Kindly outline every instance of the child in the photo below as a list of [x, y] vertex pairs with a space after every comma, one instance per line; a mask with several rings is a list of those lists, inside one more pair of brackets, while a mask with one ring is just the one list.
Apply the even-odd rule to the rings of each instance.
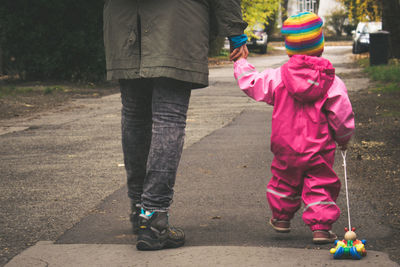
[[324, 38], [322, 32], [322, 20], [316, 14], [309, 12], [304, 12], [286, 19], [282, 28], [282, 33], [286, 36], [285, 41], [286, 51], [290, 58], [288, 62], [279, 68], [275, 69], [267, 69], [260, 73], [242, 57], [234, 63], [234, 74], [240, 88], [250, 97], [258, 101], [263, 101], [274, 106], [272, 118], [271, 150], [275, 156], [271, 165], [272, 177], [267, 187], [267, 197], [273, 216], [269, 223], [278, 232], [284, 233], [290, 231], [290, 221], [300, 207], [302, 199], [305, 206], [303, 212], [303, 220], [310, 227], [313, 237], [313, 242], [318, 244], [333, 242], [337, 237], [331, 230], [333, 223], [340, 217], [340, 210], [336, 203], [340, 188], [340, 181], [333, 169], [336, 142], [344, 151], [354, 131], [354, 116], [345, 85], [335, 74], [335, 70], [327, 59], [321, 57], [324, 47]]

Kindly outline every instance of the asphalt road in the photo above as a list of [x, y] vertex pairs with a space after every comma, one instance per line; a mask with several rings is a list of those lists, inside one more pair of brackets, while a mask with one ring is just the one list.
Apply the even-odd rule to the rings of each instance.
[[[130, 232], [124, 172], [120, 141], [120, 99], [118, 94], [99, 99], [75, 101], [70, 107], [59, 112], [41, 114], [33, 118], [0, 122], [4, 129], [14, 127], [17, 131], [0, 135], [0, 167], [1, 171], [0, 188], [0, 266], [26, 248], [41, 240], [54, 241], [58, 244], [132, 244], [135, 238]], [[263, 103], [257, 103], [246, 97], [235, 84], [232, 73], [232, 65], [210, 69], [210, 88], [193, 91], [188, 116], [187, 137], [176, 184], [174, 201], [171, 213], [171, 222], [184, 228], [188, 237], [187, 246], [245, 246], [310, 248], [327, 250], [329, 246], [316, 247], [311, 242], [311, 235], [298, 213], [292, 223], [294, 230], [288, 235], [275, 234], [265, 223], [270, 214], [265, 197], [265, 187], [270, 176], [269, 167], [272, 157], [269, 151], [269, 127], [272, 108]], [[391, 233], [388, 227], [379, 223], [380, 213], [366, 202], [352, 197], [352, 223], [358, 227], [358, 235], [369, 242], [369, 249], [374, 250], [374, 240], [383, 239]], [[328, 47], [324, 55], [330, 60], [344, 78], [349, 90], [359, 90], [368, 86], [368, 82], [351, 74], [358, 72], [349, 61], [350, 47]], [[266, 67], [277, 67], [287, 60], [287, 56], [267, 56], [249, 58], [259, 71]], [[339, 235], [347, 224], [344, 195], [342, 192], [339, 204], [345, 212], [333, 228]], [[355, 196], [362, 194], [363, 185], [355, 184], [350, 180], [350, 193]], [[338, 156], [335, 168], [341, 178], [343, 173]]]

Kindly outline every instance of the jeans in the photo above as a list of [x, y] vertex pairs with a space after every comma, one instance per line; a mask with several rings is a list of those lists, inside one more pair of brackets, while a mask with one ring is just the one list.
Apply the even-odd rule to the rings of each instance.
[[145, 210], [154, 211], [167, 211], [172, 201], [176, 175], [183, 147], [186, 123], [186, 118], [191, 91], [190, 84], [166, 78], [120, 80], [122, 107], [122, 143], [125, 167], [127, 175], [128, 195], [134, 205], [141, 204]]

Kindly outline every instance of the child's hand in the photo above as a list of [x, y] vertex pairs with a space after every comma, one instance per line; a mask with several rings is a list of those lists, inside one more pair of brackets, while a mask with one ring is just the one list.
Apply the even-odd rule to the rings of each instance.
[[230, 55], [230, 60], [232, 61], [236, 61], [241, 58], [245, 58], [246, 59], [249, 53], [249, 52], [246, 45], [244, 45], [238, 48], [234, 49]]

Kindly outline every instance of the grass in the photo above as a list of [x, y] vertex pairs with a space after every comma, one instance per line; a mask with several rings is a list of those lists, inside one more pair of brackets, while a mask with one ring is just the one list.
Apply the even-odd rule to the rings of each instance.
[[369, 58], [364, 58], [359, 61], [360, 66], [364, 68], [364, 72], [367, 73], [371, 80], [375, 81], [376, 85], [373, 91], [382, 93], [389, 92], [400, 92], [400, 61], [397, 59], [389, 60], [389, 64], [385, 65], [369, 66]]
[[46, 95], [51, 94], [55, 92], [63, 92], [67, 90], [64, 87], [60, 86], [36, 86], [32, 87], [28, 86], [10, 85], [1, 85], [0, 88], [0, 98], [8, 96], [11, 96], [26, 95], [30, 93], [34, 92], [38, 94], [42, 94]]
[[224, 61], [225, 60], [229, 60], [229, 50], [225, 49], [221, 49], [220, 53], [219, 54], [215, 56], [209, 57], [209, 60], [220, 60]]
[[387, 65], [370, 66], [365, 69], [365, 70], [370, 76], [373, 80], [377, 81], [381, 81], [400, 82], [400, 64], [389, 64]]
[[52, 87], [46, 87], [43, 89], [43, 93], [46, 94], [50, 94], [57, 91], [63, 92], [66, 90], [63, 87], [59, 86], [54, 86]]
[[369, 62], [369, 58], [363, 58], [358, 61], [359, 64], [372, 81], [374, 81], [371, 91], [376, 94], [377, 98], [376, 99], [379, 105], [380, 109], [380, 114], [385, 117], [392, 118], [400, 118], [400, 100], [399, 96], [400, 90], [400, 62], [398, 59], [394, 59], [390, 60], [388, 64], [384, 65], [370, 66]]
[[26, 94], [32, 92], [34, 89], [30, 87], [20, 87], [12, 85], [8, 86], [0, 86], [0, 98], [5, 96], [12, 95], [17, 95]]
[[375, 92], [384, 92], [382, 93], [389, 92], [395, 92], [400, 91], [400, 85], [395, 83], [390, 83], [390, 82], [386, 84], [385, 84], [374, 89], [372, 90]]

